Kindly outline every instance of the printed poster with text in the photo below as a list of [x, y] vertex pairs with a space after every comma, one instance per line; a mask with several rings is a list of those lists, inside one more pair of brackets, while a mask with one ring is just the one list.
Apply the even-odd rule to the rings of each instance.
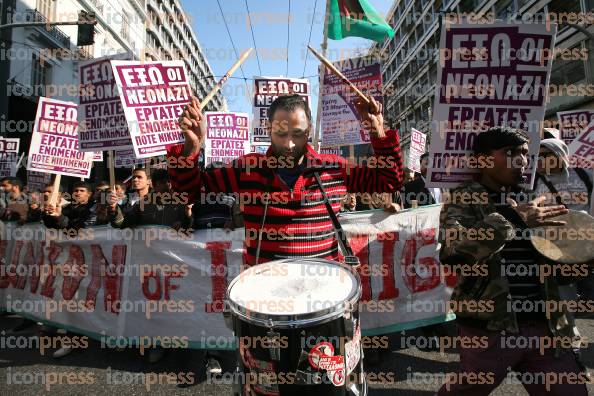
[[111, 150], [127, 148], [132, 148], [132, 143], [128, 130], [128, 126], [116, 82], [114, 78], [111, 60], [117, 60], [129, 56], [125, 54], [118, 54], [101, 58], [88, 60], [80, 64], [79, 71], [80, 84], [82, 88], [79, 94], [79, 116], [80, 120], [79, 129], [79, 142], [81, 151], [92, 151]]
[[[581, 109], [583, 110], [576, 110], [561, 112], [557, 113], [559, 124], [560, 137], [569, 147], [579, 134], [581, 134], [587, 128], [590, 123], [594, 121], [594, 110]], [[592, 165], [587, 163], [585, 164], [589, 166], [583, 166], [584, 159], [571, 155], [569, 158], [570, 167], [589, 167]]]
[[[353, 92], [349, 86], [345, 84], [327, 68], [325, 68], [324, 83], [322, 95], [321, 121], [322, 147], [331, 147], [336, 146], [366, 144], [370, 142], [369, 135], [361, 126], [362, 121], [354, 104], [359, 100], [359, 96]], [[333, 63], [354, 85], [366, 95], [374, 97], [379, 103], [383, 103], [382, 88], [382, 79], [379, 61], [372, 57], [360, 57], [341, 61]]]
[[178, 119], [186, 104], [190, 103], [191, 91], [183, 61], [157, 61], [151, 62], [129, 61], [112, 61], [113, 72], [116, 80], [134, 149], [137, 158], [147, 158], [166, 154], [166, 147], [172, 145], [184, 142], [184, 138], [178, 123]]
[[575, 166], [587, 169], [590, 168], [594, 168], [594, 119], [583, 131], [583, 132], [576, 137], [568, 148], [570, 156], [575, 159]]
[[301, 95], [306, 102], [311, 106], [311, 102], [309, 96], [309, 81], [306, 79], [301, 79], [278, 77], [265, 77], [255, 76], [254, 81], [253, 118], [251, 142], [253, 146], [262, 145], [267, 147], [270, 143], [270, 139], [267, 128], [268, 122], [268, 109], [270, 105], [277, 97], [286, 95], [297, 94]]
[[40, 96], [28, 157], [27, 170], [71, 176], [89, 178], [94, 153], [79, 151], [78, 144], [78, 120], [77, 114], [78, 104], [71, 102], [61, 101]]
[[[557, 25], [508, 23], [498, 22], [480, 25], [466, 23], [443, 25], [441, 33], [440, 54], [434, 105], [427, 186], [450, 188], [478, 177], [481, 167], [492, 166], [491, 161], [478, 162], [471, 154], [476, 135], [494, 126], [504, 126], [524, 129], [529, 137], [529, 165], [524, 171], [523, 186], [531, 186], [533, 182], [545, 109], [547, 91], [552, 61], [551, 57]], [[522, 164], [509, 164], [518, 167]]]
[[18, 170], [16, 165], [19, 165], [19, 153], [20, 139], [16, 138], [4, 138], [0, 137], [0, 177], [15, 177]]
[[425, 153], [426, 141], [426, 134], [423, 133], [414, 128], [411, 128], [411, 139], [409, 155], [408, 160], [408, 168], [415, 172], [420, 173], [420, 156]]
[[207, 166], [213, 163], [229, 163], [235, 159], [246, 154], [250, 153], [249, 128], [249, 119], [248, 114], [244, 113], [222, 112], [206, 112], [205, 114], [207, 121], [207, 131], [205, 139], [205, 165]]

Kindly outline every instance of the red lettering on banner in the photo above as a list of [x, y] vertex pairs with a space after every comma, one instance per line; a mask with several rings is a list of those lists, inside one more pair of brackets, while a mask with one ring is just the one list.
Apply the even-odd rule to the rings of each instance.
[[179, 285], [177, 284], [172, 284], [171, 281], [172, 278], [180, 278], [182, 277], [181, 273], [177, 272], [172, 272], [174, 273], [165, 274], [164, 277], [164, 299], [166, 300], [170, 300], [170, 290], [175, 290], [179, 289]]
[[438, 286], [440, 282], [440, 269], [439, 264], [433, 256], [423, 257], [418, 259], [419, 266], [425, 270], [430, 275], [426, 278], [421, 277], [416, 273], [415, 263], [419, 251], [421, 247], [429, 245], [436, 244], [435, 235], [436, 231], [434, 227], [420, 231], [414, 236], [408, 239], [405, 243], [402, 255], [402, 269], [404, 282], [409, 289], [413, 294], [419, 292], [430, 290]]
[[[157, 300], [161, 299], [162, 292], [161, 289], [161, 283], [159, 274], [155, 271], [151, 271], [142, 274], [142, 290], [145, 297], [150, 300]], [[155, 290], [151, 293], [149, 286], [149, 279], [155, 279], [156, 286]]]
[[396, 242], [399, 240], [399, 235], [396, 231], [392, 232], [381, 233], [377, 235], [377, 239], [382, 245], [382, 291], [379, 293], [378, 300], [391, 299], [396, 299], [399, 295], [399, 291], [395, 285], [394, 262], [394, 250]]
[[96, 299], [97, 294], [101, 286], [102, 277], [102, 273], [104, 272], [107, 265], [107, 261], [104, 256], [100, 246], [101, 245], [93, 244], [91, 246], [92, 257], [91, 268], [90, 270], [91, 274], [91, 279], [87, 288], [86, 300], [85, 305], [86, 303], [87, 308], [92, 309], [95, 307]]
[[63, 300], [70, 300], [74, 297], [82, 279], [85, 277], [85, 263], [83, 251], [78, 245], [70, 245], [68, 259], [63, 263], [64, 272], [63, 270], [62, 294]]
[[225, 251], [231, 248], [231, 241], [225, 241], [221, 242], [207, 242], [206, 249], [211, 252], [211, 272], [212, 294], [212, 303], [205, 303], [205, 312], [209, 313], [222, 312], [224, 307], [224, 301], [227, 284], [227, 263]]
[[21, 251], [24, 244], [24, 240], [19, 240], [15, 242], [14, 248], [12, 253], [11, 262], [9, 268], [8, 279], [9, 277], [9, 282], [13, 287], [23, 289], [24, 287], [24, 282], [18, 282], [22, 283], [22, 287], [17, 287], [17, 269], [19, 261]]
[[8, 277], [8, 272], [6, 264], [6, 258], [5, 260], [6, 255], [7, 241], [5, 240], [0, 240], [0, 289], [7, 288], [9, 284]]
[[360, 301], [367, 301], [371, 300], [370, 270], [369, 265], [369, 236], [365, 234], [363, 235], [353, 235], [349, 240], [353, 253], [360, 259], [360, 265], [358, 269], [362, 286], [362, 293]]
[[107, 312], [111, 312], [117, 314], [120, 312], [119, 306], [120, 306], [122, 283], [125, 266], [126, 253], [127, 249], [127, 245], [114, 245], [112, 248], [112, 257], [111, 264], [107, 263], [107, 270], [105, 274], [105, 282], [104, 303]]
[[47, 277], [42, 287], [40, 295], [50, 298], [53, 298], [55, 290], [53, 286], [55, 279], [55, 274], [54, 267], [56, 264], [56, 260], [63, 248], [52, 241], [50, 243], [48, 256], [49, 264], [49, 272]]
[[32, 240], [27, 243], [27, 250], [24, 258], [23, 263], [28, 270], [29, 274], [30, 289], [31, 293], [36, 293], [39, 284], [40, 276], [40, 269], [44, 264], [44, 257], [45, 241], [40, 241], [38, 250], [36, 255]]

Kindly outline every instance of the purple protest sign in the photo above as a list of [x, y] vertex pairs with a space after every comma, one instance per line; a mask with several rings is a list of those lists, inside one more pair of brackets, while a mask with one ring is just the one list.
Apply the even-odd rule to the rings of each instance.
[[27, 184], [29, 191], [42, 191], [51, 181], [51, 174], [33, 171], [27, 171]]
[[[355, 104], [360, 98], [341, 80], [327, 68], [324, 77], [324, 86], [321, 98], [322, 102], [321, 123], [322, 136], [321, 145], [325, 147], [365, 144], [370, 142], [368, 133], [363, 129], [361, 124], [362, 120], [356, 109]], [[373, 96], [378, 102], [383, 103], [382, 88], [382, 77], [379, 62], [372, 57], [361, 57], [341, 61], [333, 63], [357, 88], [367, 95]]]
[[271, 103], [279, 96], [294, 94], [300, 94], [309, 105], [309, 81], [306, 79], [301, 79], [277, 77], [254, 77], [253, 121], [251, 140], [252, 145], [264, 145], [270, 143], [270, 139], [267, 126], [268, 122], [268, 109]]
[[122, 59], [128, 55], [122, 54], [110, 56], [91, 60], [81, 63], [79, 67], [79, 76], [81, 89], [79, 95], [79, 115], [80, 119], [79, 130], [79, 142], [81, 151], [111, 150], [132, 147], [132, 142], [128, 131], [128, 127], [111, 65], [111, 60]]
[[575, 138], [588, 126], [590, 122], [594, 121], [594, 110], [577, 110], [573, 111], [557, 112], [559, 124], [560, 137], [569, 146]]
[[219, 112], [205, 112], [208, 127], [205, 139], [205, 164], [209, 165], [214, 162], [218, 162], [229, 163], [234, 159], [250, 152], [249, 121], [249, 116], [245, 113]]
[[16, 138], [0, 138], [0, 177], [12, 177], [16, 176], [17, 170], [17, 164], [19, 160], [18, 156], [20, 141], [20, 139]]
[[132, 168], [138, 166], [144, 166], [146, 160], [136, 158], [135, 154], [134, 149], [130, 148], [131, 149], [116, 150], [114, 153], [114, 168]]
[[442, 26], [440, 46], [440, 63], [438, 69], [427, 180], [429, 187], [455, 187], [461, 183], [478, 178], [481, 168], [491, 165], [479, 161], [471, 155], [475, 137], [480, 133], [494, 126], [505, 126], [524, 129], [529, 137], [529, 162], [524, 185], [532, 185], [536, 169], [535, 165], [538, 152], [553, 53], [556, 25], [528, 23], [508, 23], [496, 21], [478, 25], [464, 22]]
[[188, 82], [188, 78], [183, 61], [164, 61], [148, 62], [126, 61], [111, 61], [126, 118], [136, 157], [145, 158], [166, 154], [166, 147], [172, 145], [184, 142], [184, 138], [180, 128], [178, 120], [185, 106], [191, 100], [191, 90]]
[[83, 152], [78, 149], [77, 113], [78, 105], [72, 102], [66, 102], [48, 98], [40, 97], [28, 157], [27, 170], [71, 176], [89, 178], [93, 156], [93, 152]]
[[594, 119], [583, 131], [579, 136], [577, 136], [569, 146], [569, 153], [572, 158], [575, 158], [575, 166], [583, 168], [594, 168]]

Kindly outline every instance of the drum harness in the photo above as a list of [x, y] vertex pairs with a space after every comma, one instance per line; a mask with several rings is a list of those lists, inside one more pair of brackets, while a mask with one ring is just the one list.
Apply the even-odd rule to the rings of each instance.
[[[304, 175], [312, 173], [320, 190], [326, 208], [336, 234], [339, 245], [343, 252], [345, 264], [356, 269], [360, 264], [359, 258], [354, 255], [345, 233], [330, 203], [322, 182], [319, 172], [326, 170], [335, 170], [340, 169], [340, 164], [332, 166], [318, 167], [307, 168], [303, 173]], [[258, 235], [258, 241], [256, 253], [256, 264], [258, 264], [261, 246], [262, 234], [265, 224], [270, 197], [270, 191], [274, 175], [271, 171], [267, 178], [268, 180], [262, 199], [264, 203], [264, 208], [262, 220], [260, 224]], [[269, 329], [267, 336], [276, 341], [271, 343], [270, 352], [271, 360], [280, 361], [280, 333], [274, 331], [274, 324], [271, 318], [268, 325]], [[344, 313], [345, 321], [345, 334], [350, 337], [353, 336], [356, 325], [353, 321], [351, 311], [347, 308]], [[297, 371], [298, 377], [309, 376], [306, 372]], [[308, 352], [302, 351], [304, 354]]]

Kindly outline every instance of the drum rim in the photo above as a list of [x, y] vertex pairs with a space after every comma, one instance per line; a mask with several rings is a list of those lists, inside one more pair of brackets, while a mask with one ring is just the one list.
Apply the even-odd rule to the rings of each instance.
[[[233, 301], [229, 298], [231, 289], [240, 278], [241, 274], [236, 276], [228, 285], [225, 298], [225, 309], [237, 316], [244, 321], [256, 325], [266, 327], [288, 329], [286, 328], [308, 327], [325, 323], [344, 315], [348, 307], [353, 307], [349, 310], [353, 311], [362, 294], [362, 287], [359, 275], [353, 268], [334, 261], [322, 259], [308, 258], [302, 258], [299, 262], [329, 263], [341, 267], [353, 275], [357, 286], [354, 289], [343, 302], [337, 305], [317, 311], [307, 313], [295, 314], [267, 314], [248, 310]], [[292, 262], [296, 259], [281, 259], [267, 262], [250, 267], [250, 269], [274, 263]]]

